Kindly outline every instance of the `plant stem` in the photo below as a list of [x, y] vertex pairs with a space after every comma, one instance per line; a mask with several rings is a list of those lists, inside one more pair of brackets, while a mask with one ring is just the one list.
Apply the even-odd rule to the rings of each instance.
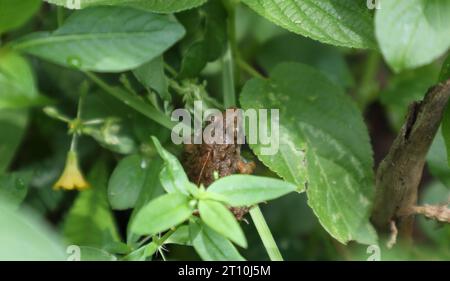
[[222, 77], [224, 100], [224, 104], [225, 108], [236, 106], [235, 77], [236, 74], [235, 69], [235, 61], [237, 52], [236, 31], [235, 20], [236, 22], [235, 13], [235, 8], [237, 4], [234, 0], [224, 0], [224, 4], [227, 10], [228, 15], [227, 22], [227, 33], [228, 37], [227, 48], [226, 52], [222, 58], [222, 64], [223, 68], [222, 73]]
[[176, 70], [171, 66], [167, 63], [164, 63], [164, 69], [168, 71], [171, 76], [174, 77], [178, 76], [178, 74]]
[[58, 27], [61, 27], [63, 25], [64, 21], [64, 8], [60, 6], [58, 6], [56, 11], [57, 19], [57, 23]]
[[226, 53], [222, 59], [223, 68], [222, 75], [223, 88], [224, 98], [224, 104], [225, 108], [232, 107], [236, 105], [236, 97], [234, 79], [234, 69], [233, 60], [230, 47], [228, 46]]
[[265, 77], [249, 64], [245, 61], [239, 58], [238, 57], [237, 63], [239, 67], [250, 75], [255, 78], [266, 79], [268, 79]]
[[375, 99], [377, 94], [378, 94], [379, 86], [376, 80], [376, 75], [379, 68], [380, 62], [380, 54], [375, 51], [371, 51], [368, 55], [364, 68], [364, 72], [359, 86], [357, 100], [359, 105], [362, 110], [364, 110], [366, 106], [370, 103]]
[[77, 113], [75, 121], [68, 121], [71, 122], [75, 122], [78, 129], [74, 130], [70, 146], [70, 151], [74, 153], [76, 149], [77, 139], [79, 132], [79, 124], [81, 123], [82, 111], [83, 104], [86, 94], [87, 96], [88, 91], [88, 87], [87, 83], [81, 85], [80, 94], [78, 101], [77, 109]]
[[93, 73], [89, 72], [85, 72], [86, 77], [87, 76], [95, 83], [106, 92], [114, 97], [118, 99], [128, 106], [134, 109], [144, 115], [150, 119], [167, 128], [171, 130], [175, 124], [168, 116], [163, 113], [159, 111], [151, 105], [143, 101], [139, 96], [133, 95], [127, 92], [120, 88], [110, 86]]
[[250, 214], [259, 234], [262, 241], [269, 256], [272, 261], [284, 261], [269, 228], [258, 205], [250, 209]]

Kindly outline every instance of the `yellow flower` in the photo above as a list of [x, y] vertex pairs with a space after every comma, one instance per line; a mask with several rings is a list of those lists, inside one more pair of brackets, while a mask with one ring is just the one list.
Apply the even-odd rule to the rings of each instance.
[[89, 184], [84, 178], [81, 172], [78, 164], [77, 155], [74, 151], [70, 151], [67, 156], [66, 165], [64, 170], [58, 181], [54, 184], [53, 188], [57, 189], [74, 190], [72, 189], [83, 190], [89, 188]]

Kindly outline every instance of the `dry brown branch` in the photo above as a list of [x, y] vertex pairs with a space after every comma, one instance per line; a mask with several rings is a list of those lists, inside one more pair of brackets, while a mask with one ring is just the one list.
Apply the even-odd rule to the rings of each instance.
[[419, 214], [431, 219], [441, 222], [448, 223], [450, 223], [450, 209], [446, 206], [448, 205], [425, 205], [421, 206], [412, 206], [409, 212], [409, 215], [415, 214]]
[[410, 215], [406, 216], [401, 216], [417, 204], [417, 192], [425, 162], [426, 155], [442, 120], [443, 113], [450, 96], [450, 79], [445, 82], [437, 85], [429, 90], [424, 98], [422, 102], [416, 102], [411, 105], [405, 122], [389, 151], [388, 155], [383, 160], [378, 168], [376, 178], [376, 194], [374, 208], [372, 215], [372, 221], [379, 231], [389, 231], [390, 221], [395, 221], [399, 231], [399, 236], [411, 237], [412, 229], [414, 217]]

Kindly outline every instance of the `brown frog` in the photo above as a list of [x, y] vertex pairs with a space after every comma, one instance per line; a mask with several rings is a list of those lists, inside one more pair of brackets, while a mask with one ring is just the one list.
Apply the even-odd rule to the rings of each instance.
[[[183, 164], [190, 180], [198, 185], [203, 185], [206, 189], [215, 179], [215, 172], [219, 178], [233, 174], [252, 174], [256, 166], [254, 162], [246, 162], [241, 156], [241, 144], [237, 142], [240, 126], [237, 125], [238, 119], [233, 115], [227, 120], [227, 113], [234, 113], [235, 109], [229, 109], [221, 114], [222, 119], [214, 116], [206, 124], [206, 128], [213, 123], [215, 129], [212, 130], [211, 136], [216, 136], [214, 130], [222, 130], [225, 141], [225, 143], [218, 143], [212, 138], [205, 137], [202, 144], [189, 144], [185, 145], [185, 151], [183, 159]], [[248, 212], [248, 207], [241, 207], [239, 208], [230, 208], [238, 220], [242, 220], [244, 215]], [[231, 132], [231, 134], [226, 134], [226, 132]]]

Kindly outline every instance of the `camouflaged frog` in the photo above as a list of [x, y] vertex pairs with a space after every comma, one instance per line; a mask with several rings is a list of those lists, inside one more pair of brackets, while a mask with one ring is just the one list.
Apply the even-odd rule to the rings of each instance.
[[[241, 156], [241, 145], [237, 141], [240, 127], [237, 123], [238, 118], [232, 117], [226, 119], [227, 113], [232, 113], [236, 109], [230, 109], [222, 113], [220, 119], [213, 115], [208, 123], [207, 121], [205, 128], [212, 126], [207, 126], [213, 124], [214, 128], [211, 132], [210, 137], [205, 137], [202, 144], [186, 144], [183, 159], [183, 164], [190, 180], [198, 185], [203, 185], [206, 189], [215, 179], [215, 172], [218, 177], [223, 177], [234, 174], [249, 174], [253, 173], [255, 166], [255, 162], [246, 162]], [[250, 208], [244, 207], [230, 209], [235, 215], [238, 220], [242, 220], [244, 216]], [[215, 134], [214, 130], [223, 130], [224, 141], [218, 144], [214, 139]], [[228, 134], [225, 132], [232, 132]]]

